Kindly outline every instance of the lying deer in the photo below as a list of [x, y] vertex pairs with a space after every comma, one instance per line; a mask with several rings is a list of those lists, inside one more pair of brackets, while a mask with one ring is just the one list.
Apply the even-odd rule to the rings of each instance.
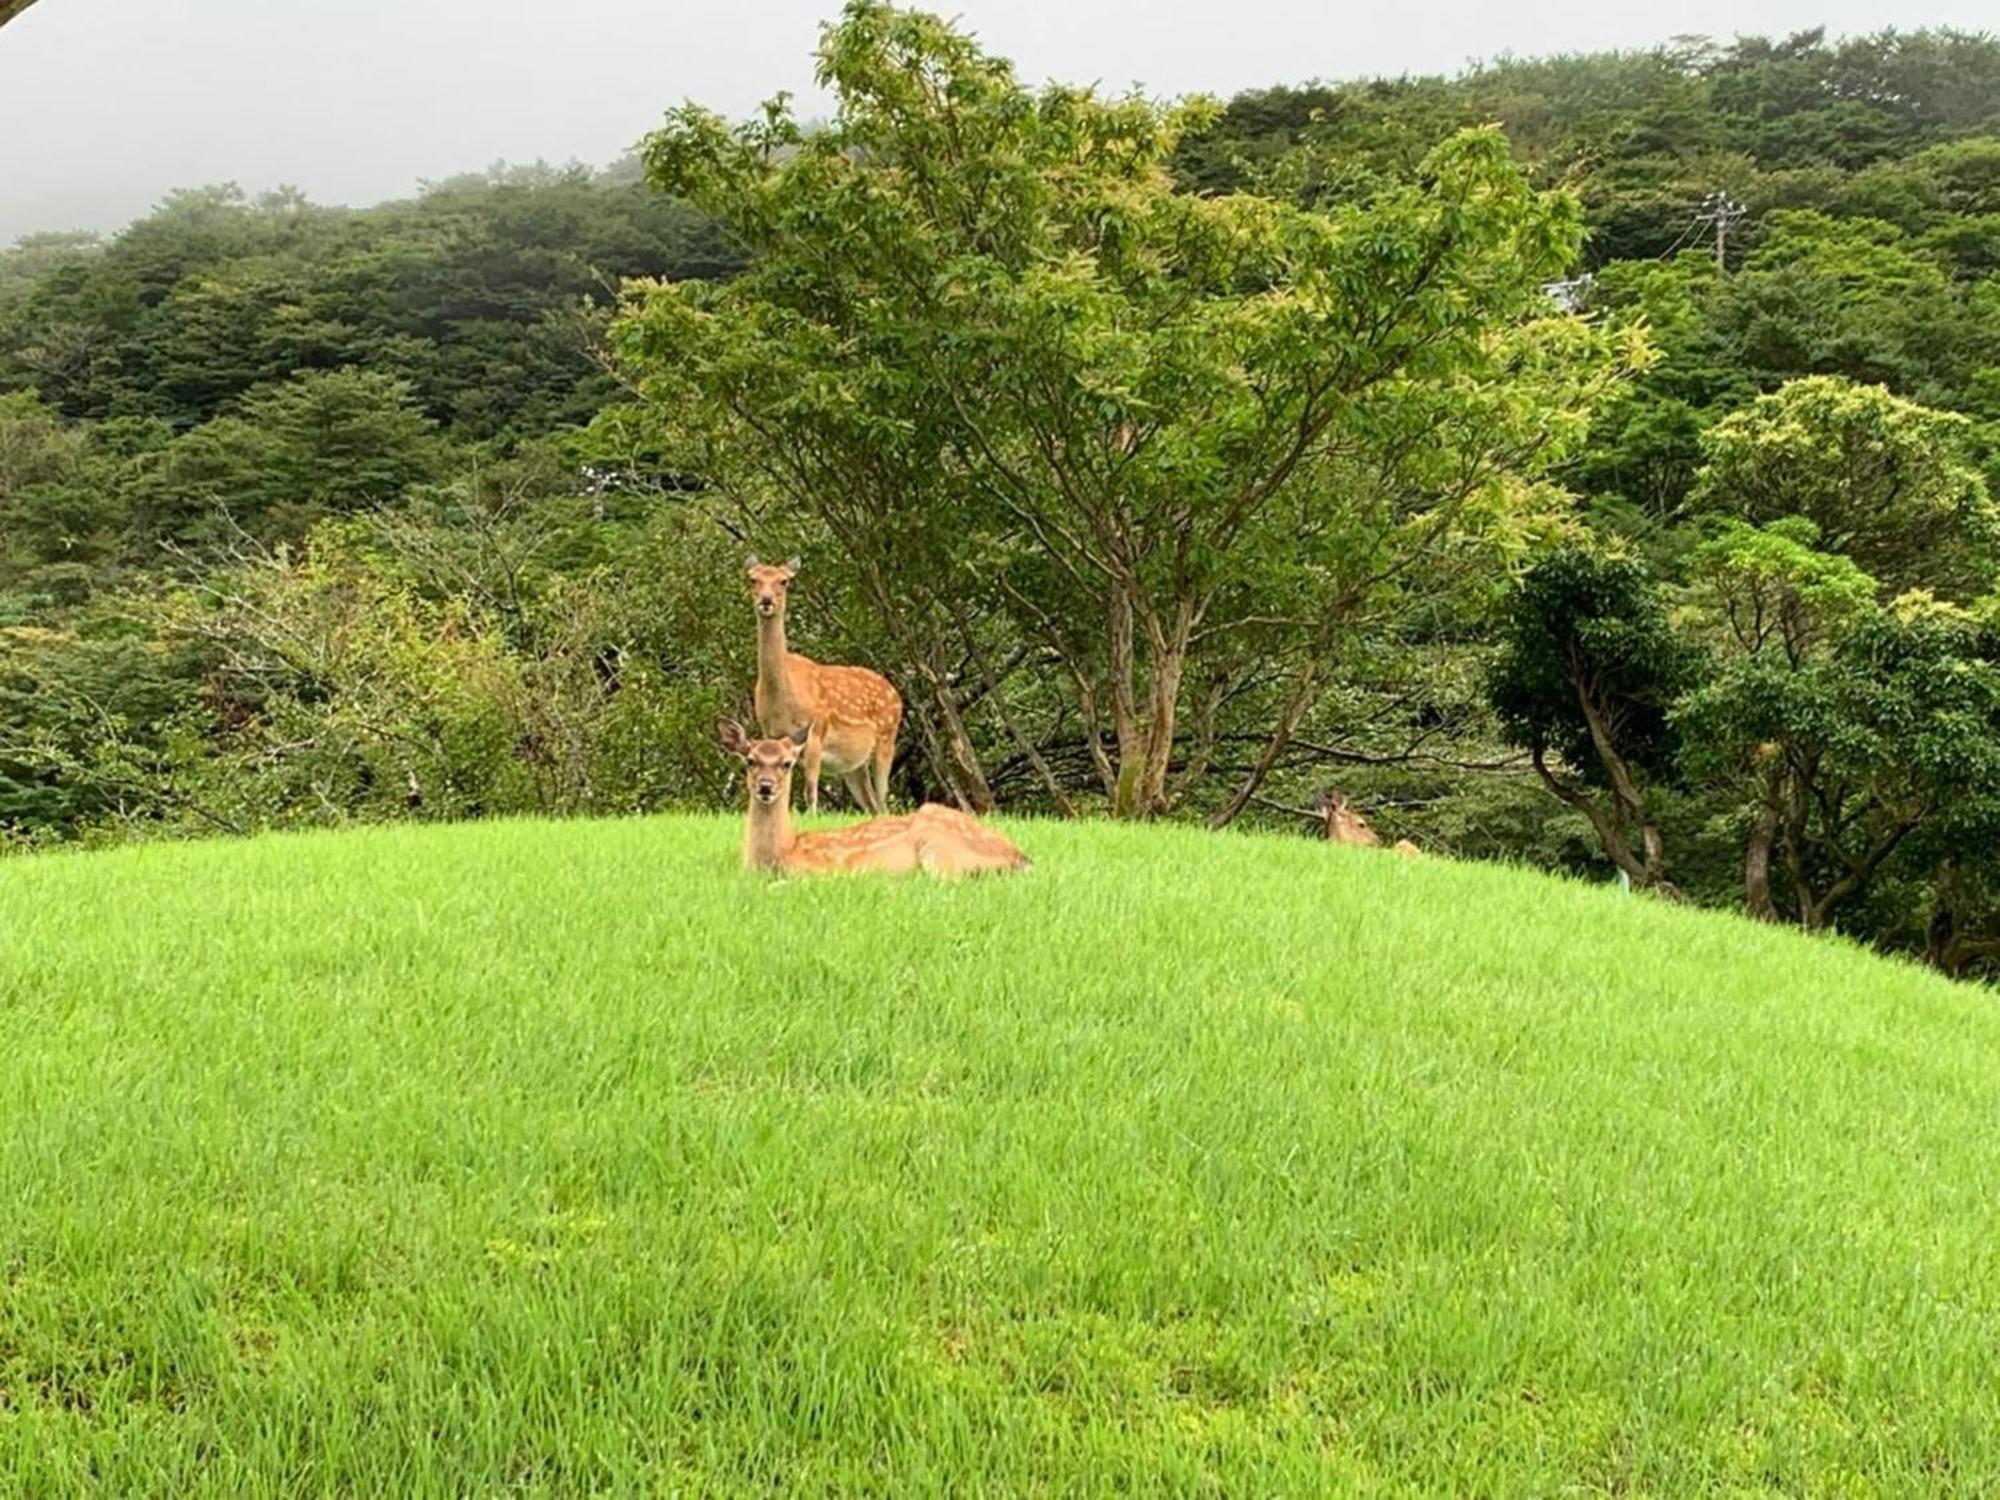
[[[1331, 843], [1361, 847], [1381, 847], [1381, 838], [1342, 792], [1330, 789], [1319, 794], [1315, 807], [1317, 812], [1325, 821], [1324, 836]], [[1405, 857], [1418, 856], [1422, 851], [1412, 842], [1404, 838], [1393, 846], [1394, 852]]]
[[927, 803], [911, 815], [879, 818], [837, 829], [803, 834], [793, 833], [790, 811], [792, 771], [810, 742], [811, 726], [802, 726], [784, 738], [749, 739], [739, 724], [725, 720], [717, 723], [722, 746], [746, 760], [749, 802], [743, 858], [747, 868], [783, 872], [879, 871], [889, 873], [918, 871], [942, 877], [1028, 868], [1031, 862], [1012, 842], [957, 809]]
[[781, 565], [765, 565], [753, 554], [747, 563], [751, 597], [758, 616], [758, 666], [753, 703], [760, 728], [766, 735], [790, 735], [807, 728], [803, 754], [808, 810], [816, 812], [822, 763], [839, 775], [859, 806], [872, 813], [886, 813], [889, 776], [904, 705], [894, 687], [880, 674], [862, 667], [822, 665], [788, 650], [785, 625], [788, 585], [801, 566], [796, 556]]

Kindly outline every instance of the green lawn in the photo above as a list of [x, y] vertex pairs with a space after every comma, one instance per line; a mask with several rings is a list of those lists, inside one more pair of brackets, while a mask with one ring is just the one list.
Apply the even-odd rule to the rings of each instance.
[[1831, 944], [1506, 870], [1179, 829], [1025, 825], [1030, 875], [973, 883], [771, 883], [739, 874], [734, 818], [496, 824], [158, 847], [0, 863], [0, 1495], [979, 1494], [1970, 1495], [2000, 1491], [2000, 998]]

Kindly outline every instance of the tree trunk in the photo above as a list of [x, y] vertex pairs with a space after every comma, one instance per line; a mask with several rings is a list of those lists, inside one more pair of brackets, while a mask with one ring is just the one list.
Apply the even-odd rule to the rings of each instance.
[[906, 698], [907, 716], [915, 719], [933, 774], [963, 810], [978, 814], [992, 811], [995, 801], [966, 729], [953, 687], [937, 656], [941, 627], [932, 610], [924, 610], [934, 618], [912, 620], [906, 613], [883, 565], [871, 562], [863, 564], [863, 577], [879, 620], [890, 631], [906, 663], [908, 676], [921, 680], [929, 705]]
[[1103, 746], [1101, 727], [1097, 711], [1097, 696], [1088, 671], [1079, 665], [1072, 672], [1077, 688], [1080, 715], [1082, 719], [1089, 753], [1107, 799], [1116, 799], [1116, 771]]
[[933, 764], [941, 780], [951, 788], [955, 800], [967, 811], [976, 814], [990, 813], [996, 804], [963, 721], [952, 686], [933, 664], [926, 662], [923, 669], [937, 721], [930, 736], [938, 755]]
[[[1620, 832], [1619, 840], [1630, 863], [1626, 867], [1635, 884], [1678, 900], [1681, 893], [1665, 878], [1663, 844], [1657, 823], [1648, 816], [1643, 793], [1613, 741], [1602, 708], [1594, 698], [1579, 661], [1572, 655], [1569, 675], [1595, 751], [1609, 782]], [[1639, 825], [1643, 860], [1632, 861], [1630, 846], [1623, 838], [1622, 827], [1628, 821]], [[1606, 824], [1593, 814], [1592, 819], [1602, 835]]]
[[1630, 810], [1641, 826], [1641, 842], [1644, 853], [1644, 864], [1648, 886], [1664, 886], [1664, 859], [1661, 835], [1657, 823], [1647, 817], [1642, 807], [1635, 807]]
[[1072, 819], [1076, 815], [1074, 807], [1039, 747], [1019, 726], [1009, 709], [996, 674], [971, 625], [961, 617], [960, 629], [973, 660], [979, 670], [987, 701], [991, 703], [1003, 726], [1037, 774], [1061, 816]]
[[1531, 752], [1531, 763], [1547, 789], [1560, 800], [1584, 814], [1592, 825], [1608, 858], [1636, 884], [1643, 884], [1645, 868], [1632, 852], [1621, 827], [1611, 814], [1585, 793], [1562, 784], [1548, 768], [1545, 751], [1538, 749]]
[[1189, 788], [1199, 784], [1209, 771], [1216, 743], [1216, 715], [1227, 693], [1228, 679], [1224, 676], [1212, 676], [1205, 689], [1192, 705], [1193, 745], [1168, 790], [1168, 803], [1179, 804]]
[[1767, 803], [1760, 807], [1746, 846], [1744, 861], [1744, 881], [1746, 908], [1749, 915], [1759, 921], [1778, 922], [1780, 917], [1771, 895], [1771, 866], [1779, 819], [1776, 807]]
[[1538, 749], [1531, 753], [1531, 764], [1550, 793], [1582, 813], [1591, 823], [1608, 858], [1626, 875], [1636, 889], [1648, 890], [1669, 901], [1684, 901], [1684, 895], [1663, 875], [1660, 837], [1656, 825], [1642, 821], [1641, 833], [1646, 857], [1642, 858], [1634, 852], [1625, 831], [1625, 805], [1615, 797], [1609, 810], [1592, 797], [1559, 781], [1547, 766], [1545, 752]]
[[1180, 693], [1194, 621], [1193, 600], [1183, 599], [1177, 602], [1172, 630], [1149, 629], [1150, 686], [1143, 761], [1138, 784], [1137, 816], [1148, 817], [1167, 812], [1166, 786], [1176, 731]]
[[1139, 815], [1143, 753], [1143, 741], [1137, 719], [1132, 605], [1122, 586], [1115, 584], [1109, 601], [1108, 686], [1117, 750], [1117, 767], [1111, 808], [1115, 818], [1131, 818]]
[[1247, 807], [1258, 792], [1305, 715], [1319, 698], [1317, 660], [1308, 659], [1282, 712], [1277, 726], [1266, 742], [1256, 762], [1226, 803], [1212, 814], [1208, 821], [1210, 828], [1225, 828]]
[[1828, 926], [1834, 911], [1865, 891], [1879, 868], [1921, 821], [1921, 816], [1900, 818], [1858, 862], [1849, 858], [1849, 870], [1817, 896], [1802, 886], [1800, 897], [1802, 924], [1808, 931], [1819, 931]]
[[1951, 900], [1955, 883], [1955, 868], [1948, 859], [1940, 865], [1933, 879], [1934, 906], [1927, 932], [1926, 959], [1951, 977], [1956, 978], [1958, 970], [1962, 965], [1957, 921]]

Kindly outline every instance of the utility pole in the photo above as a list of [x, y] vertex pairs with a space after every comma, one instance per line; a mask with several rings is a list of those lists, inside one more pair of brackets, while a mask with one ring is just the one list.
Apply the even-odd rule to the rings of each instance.
[[1702, 201], [1696, 222], [1712, 223], [1714, 230], [1715, 255], [1718, 271], [1726, 274], [1727, 237], [1731, 228], [1747, 214], [1747, 207], [1720, 189], [1706, 195]]

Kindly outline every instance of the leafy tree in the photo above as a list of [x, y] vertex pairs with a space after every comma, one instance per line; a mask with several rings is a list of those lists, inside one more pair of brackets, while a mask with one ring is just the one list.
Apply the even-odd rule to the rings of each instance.
[[1514, 585], [1502, 607], [1499, 654], [1489, 677], [1488, 695], [1508, 739], [1528, 752], [1535, 770], [1551, 794], [1588, 817], [1608, 858], [1638, 887], [1679, 894], [1668, 879], [1660, 821], [1647, 781], [1671, 775], [1676, 751], [1669, 707], [1692, 678], [1696, 658], [1670, 627], [1661, 593], [1639, 564], [1571, 544], [1540, 559]]
[[244, 534], [262, 540], [299, 539], [321, 517], [354, 513], [394, 500], [413, 484], [437, 473], [444, 454], [431, 421], [420, 411], [408, 383], [376, 372], [345, 370], [307, 373], [248, 392], [235, 413], [204, 424], [176, 439], [132, 482], [133, 504], [144, 534], [193, 546], [212, 545]]
[[414, 816], [444, 818], [513, 813], [630, 812], [703, 796], [715, 786], [711, 729], [730, 679], [745, 677], [702, 582], [717, 571], [723, 534], [689, 513], [594, 536], [595, 556], [562, 558], [594, 526], [589, 509], [544, 498], [531, 505], [479, 493], [453, 495], [402, 514], [322, 524], [298, 553], [249, 550], [153, 607], [152, 622], [162, 639], [200, 664], [208, 752], [164, 781], [184, 802], [247, 828]]
[[[1312, 697], [1310, 649], [1362, 601], [1395, 582], [1574, 443], [1597, 390], [1644, 351], [1604, 329], [1546, 313], [1538, 286], [1573, 257], [1579, 228], [1571, 200], [1533, 193], [1492, 132], [1458, 135], [1429, 156], [1422, 177], [1325, 210], [1178, 191], [1167, 169], [1180, 136], [1208, 110], [1019, 85], [1008, 67], [935, 18], [856, 0], [824, 37], [819, 71], [840, 101], [829, 129], [806, 133], [780, 101], [740, 130], [695, 107], [677, 112], [646, 148], [652, 179], [720, 219], [756, 258], [734, 282], [656, 286], [627, 315], [621, 346], [654, 411], [679, 429], [721, 483], [788, 496], [851, 549], [875, 602], [900, 636], [905, 678], [928, 688], [919, 712], [949, 741], [960, 794], [982, 799], [930, 641], [972, 638], [968, 602], [1003, 614], [1065, 666], [1084, 719], [1109, 718], [1108, 794], [1120, 815], [1163, 812], [1187, 693], [1209, 673], [1209, 644], [1273, 618], [1298, 622], [1275, 641]], [[1259, 568], [1302, 546], [1309, 570], [1275, 600]]]
[[[1695, 551], [1681, 617], [1684, 628], [1698, 635], [1730, 676], [1729, 703], [1739, 713], [1753, 700], [1784, 696], [1795, 676], [1821, 660], [1877, 609], [1878, 584], [1848, 558], [1818, 550], [1818, 528], [1800, 516], [1758, 527], [1736, 520], [1723, 521]], [[1727, 726], [1714, 705], [1720, 701], [1712, 688], [1680, 709], [1682, 726], [1699, 731], [1681, 745], [1682, 761], [1697, 777], [1730, 792], [1745, 806], [1748, 824], [1743, 853], [1743, 896], [1748, 913], [1765, 921], [1778, 919], [1772, 892], [1772, 860], [1788, 812], [1787, 799], [1800, 787], [1775, 741], [1719, 732]]]
[[590, 347], [603, 318], [584, 312], [585, 298], [608, 302], [626, 275], [727, 275], [737, 258], [712, 225], [680, 203], [639, 187], [601, 184], [581, 170], [503, 170], [437, 185], [418, 200], [357, 212], [313, 206], [291, 191], [249, 200], [232, 187], [179, 194], [109, 243], [43, 236], [0, 255], [0, 389], [32, 384], [71, 419], [144, 414], [187, 428], [219, 416], [249, 389], [301, 370], [357, 365], [410, 381], [430, 417], [481, 438], [587, 420], [612, 389]]
[[1989, 790], [1954, 802], [1930, 827], [1911, 838], [1913, 862], [1930, 873], [1922, 951], [1926, 959], [1953, 977], [2000, 974], [2000, 851], [2000, 798]]
[[[109, 823], [150, 819], [178, 799], [170, 789], [171, 768], [188, 748], [182, 728], [192, 707], [193, 687], [179, 662], [121, 622], [100, 619], [81, 631], [31, 626], [0, 626], [0, 843], [55, 841]], [[208, 826], [229, 828], [227, 819], [211, 819]]]
[[1825, 374], [1888, 387], [1901, 395], [1936, 405], [1962, 405], [1968, 382], [1980, 366], [1996, 357], [1996, 337], [1975, 311], [1976, 289], [1953, 277], [1953, 266], [1923, 243], [1876, 219], [1833, 218], [1816, 212], [1775, 213], [1760, 228], [1761, 240], [1740, 274], [1727, 281], [1712, 305], [1716, 331], [1760, 385], [1769, 386], [1796, 375]]
[[30, 391], [0, 397], [0, 624], [16, 613], [53, 612], [82, 601], [98, 586], [113, 581], [125, 518], [116, 486], [125, 450], [144, 445], [150, 435], [120, 423], [89, 430], [67, 426]]
[[[1755, 779], [1756, 812], [1745, 862], [1747, 900], [1754, 915], [1776, 916], [1770, 867], [1775, 845], [1797, 922], [1811, 931], [1826, 927], [1864, 900], [1894, 857], [1922, 833], [1942, 836], [1955, 810], [2000, 786], [2000, 640], [1986, 624], [1960, 610], [1915, 595], [1891, 608], [1869, 608], [1854, 629], [1824, 648], [1797, 650], [1776, 633], [1778, 648], [1747, 651], [1688, 697], [1675, 718], [1694, 773]], [[1792, 588], [1801, 594], [1816, 587], [1848, 606], [1857, 590], [1839, 566], [1792, 561]]]
[[1979, 470], [1964, 456], [1972, 425], [1957, 415], [1929, 410], [1875, 387], [1858, 387], [1837, 379], [1818, 377], [1795, 381], [1719, 421], [1704, 437], [1705, 460], [1690, 503], [1699, 510], [1731, 514], [1757, 524], [1797, 516], [1811, 521], [1823, 547], [1846, 555], [1893, 593], [1921, 586], [1962, 596], [1980, 591], [1993, 572], [2000, 520]]
[[16, 553], [25, 540], [24, 533], [37, 524], [30, 517], [33, 496], [65, 483], [81, 466], [88, 444], [86, 434], [64, 427], [53, 412], [41, 404], [32, 391], [0, 396], [0, 536], [5, 553]]
[[1497, 121], [1539, 180], [1573, 183], [1589, 212], [1594, 264], [1659, 257], [1689, 240], [1695, 203], [1712, 187], [1726, 187], [1759, 214], [1778, 207], [1832, 207], [1851, 183], [1890, 163], [1886, 181], [1862, 183], [1849, 211], [1878, 212], [1909, 200], [1952, 205], [1966, 200], [1939, 191], [1956, 160], [1906, 171], [1907, 163], [1971, 137], [2000, 134], [1993, 89], [2000, 76], [2000, 42], [1988, 35], [1924, 30], [1883, 33], [1830, 44], [1818, 30], [1779, 40], [1747, 36], [1726, 47], [1689, 37], [1643, 51], [1495, 61], [1453, 78], [1365, 79], [1245, 93], [1212, 125], [1189, 138], [1176, 159], [1183, 177], [1206, 192], [1289, 182], [1304, 195], [1340, 195], [1371, 176], [1408, 169], [1437, 140], [1459, 127]]

